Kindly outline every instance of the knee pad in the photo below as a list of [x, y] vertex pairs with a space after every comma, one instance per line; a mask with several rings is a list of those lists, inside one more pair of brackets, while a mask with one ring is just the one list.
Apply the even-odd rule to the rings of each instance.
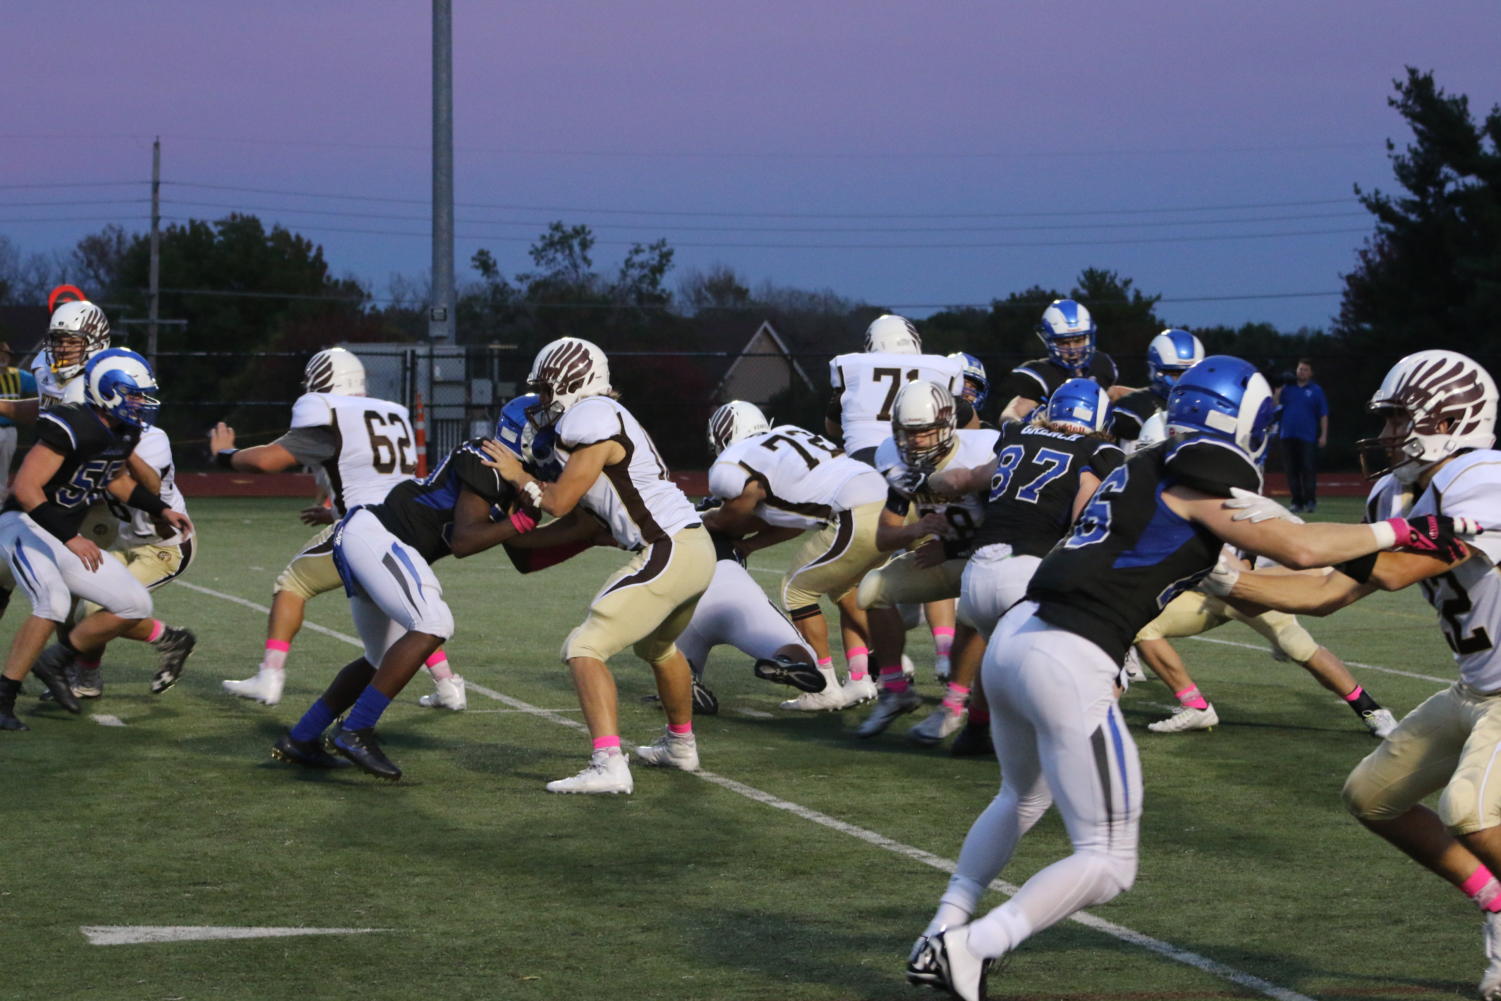
[[1279, 624], [1274, 634], [1276, 644], [1286, 656], [1299, 663], [1303, 663], [1312, 658], [1318, 649], [1318, 644], [1307, 630], [1298, 623], [1296, 619], [1289, 616], [1287, 622]]
[[789, 617], [795, 622], [818, 616], [822, 614], [821, 608], [817, 603], [794, 608], [789, 610]]
[[1380, 790], [1365, 780], [1365, 761], [1363, 760], [1347, 777], [1341, 791], [1341, 798], [1348, 812], [1357, 819], [1364, 821], [1376, 821], [1392, 819], [1404, 811], [1395, 809], [1385, 804], [1380, 797]]

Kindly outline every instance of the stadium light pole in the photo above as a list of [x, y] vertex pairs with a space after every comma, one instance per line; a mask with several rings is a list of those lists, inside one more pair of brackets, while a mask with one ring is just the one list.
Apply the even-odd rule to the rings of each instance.
[[452, 51], [452, 0], [433, 0], [432, 57], [432, 288], [428, 334], [430, 342], [452, 342], [454, 337], [455, 288], [454, 281], [454, 253]]

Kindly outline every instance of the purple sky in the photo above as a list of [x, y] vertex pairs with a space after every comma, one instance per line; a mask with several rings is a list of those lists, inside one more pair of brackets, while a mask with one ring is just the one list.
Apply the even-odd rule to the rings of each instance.
[[[1457, 0], [1429, 7], [1391, 0], [1112, 3], [938, 2], [881, 5], [840, 0], [730, 4], [698, 0], [454, 2], [458, 276], [476, 247], [491, 247], [506, 274], [527, 269], [526, 247], [552, 218], [594, 226], [600, 270], [612, 271], [630, 242], [666, 238], [677, 250], [678, 272], [725, 262], [750, 280], [833, 290], [922, 316], [940, 304], [981, 303], [1034, 283], [1066, 289], [1084, 266], [1108, 267], [1165, 296], [1161, 316], [1180, 326], [1265, 319], [1286, 328], [1326, 325], [1338, 296], [1177, 300], [1336, 291], [1371, 223], [1351, 195], [1351, 183], [1393, 189], [1383, 141], [1408, 137], [1386, 100], [1405, 63], [1429, 70], [1482, 114], [1501, 99], [1501, 3]], [[23, 251], [63, 249], [110, 220], [144, 231], [151, 136], [163, 136], [164, 216], [216, 218], [238, 207], [319, 240], [336, 272], [355, 274], [381, 295], [393, 274], [417, 275], [429, 268], [430, 16], [425, 3], [155, 0], [150, 4], [9, 0], [0, 83], [7, 96], [0, 131], [0, 231]], [[138, 181], [131, 187], [15, 187], [104, 181]], [[297, 197], [189, 185], [310, 193]]]

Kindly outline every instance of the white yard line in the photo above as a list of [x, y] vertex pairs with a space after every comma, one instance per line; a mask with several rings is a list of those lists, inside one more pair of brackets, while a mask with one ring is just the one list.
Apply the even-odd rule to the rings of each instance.
[[[786, 800], [732, 779], [701, 770], [692, 775], [741, 796], [951, 875], [957, 867], [956, 862]], [[1279, 1001], [1313, 1001], [1306, 996], [1170, 943], [1084, 912], [1077, 912], [1070, 920], [1102, 933]], [[466, 679], [466, 690], [486, 696], [512, 709], [574, 730], [587, 731], [585, 724], [558, 711], [537, 707]], [[177, 586], [186, 586], [195, 591], [267, 613], [268, 607], [205, 587], [178, 582]], [[363, 645], [354, 637], [305, 622], [305, 627], [342, 640], [354, 646]], [[1019, 887], [996, 879], [989, 885], [992, 890], [1011, 896]]]
[[206, 926], [81, 926], [80, 930], [92, 945], [99, 946], [161, 943], [172, 942], [324, 935], [341, 935], [373, 933], [389, 930], [374, 928], [320, 928], [286, 927]]

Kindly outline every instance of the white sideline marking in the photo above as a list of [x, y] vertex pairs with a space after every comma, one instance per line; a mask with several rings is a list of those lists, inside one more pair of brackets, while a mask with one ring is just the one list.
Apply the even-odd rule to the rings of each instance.
[[125, 722], [115, 715], [111, 714], [90, 714], [90, 719], [101, 726], [118, 727], [122, 727], [126, 726]]
[[101, 946], [173, 942], [325, 935], [363, 934], [386, 931], [378, 928], [239, 927], [235, 926], [81, 926], [80, 930], [88, 939], [90, 945]]
[[[1452, 684], [1455, 679], [1439, 677], [1355, 661], [1344, 661], [1349, 666], [1448, 685]], [[1188, 637], [1201, 642], [1265, 651], [1269, 649], [1265, 644], [1257, 644], [1200, 636]]]
[[[1162, 940], [1081, 911], [1071, 916], [1069, 920], [1279, 1001], [1314, 1001], [1306, 996]], [[958, 866], [956, 862], [786, 800], [732, 779], [702, 770], [691, 774], [726, 790], [952, 875]], [[533, 706], [466, 678], [466, 688], [497, 701], [515, 710], [576, 730], [587, 732], [587, 726], [556, 711]], [[241, 598], [196, 585], [190, 585], [193, 590], [267, 613], [269, 608]], [[312, 628], [356, 646], [363, 646], [356, 638], [305, 622], [304, 628]], [[998, 879], [989, 883], [989, 888], [1010, 896], [1017, 892], [1017, 886]], [[285, 934], [317, 934], [316, 930], [282, 929]], [[326, 933], [377, 931], [382, 929], [346, 929], [321, 932]]]

